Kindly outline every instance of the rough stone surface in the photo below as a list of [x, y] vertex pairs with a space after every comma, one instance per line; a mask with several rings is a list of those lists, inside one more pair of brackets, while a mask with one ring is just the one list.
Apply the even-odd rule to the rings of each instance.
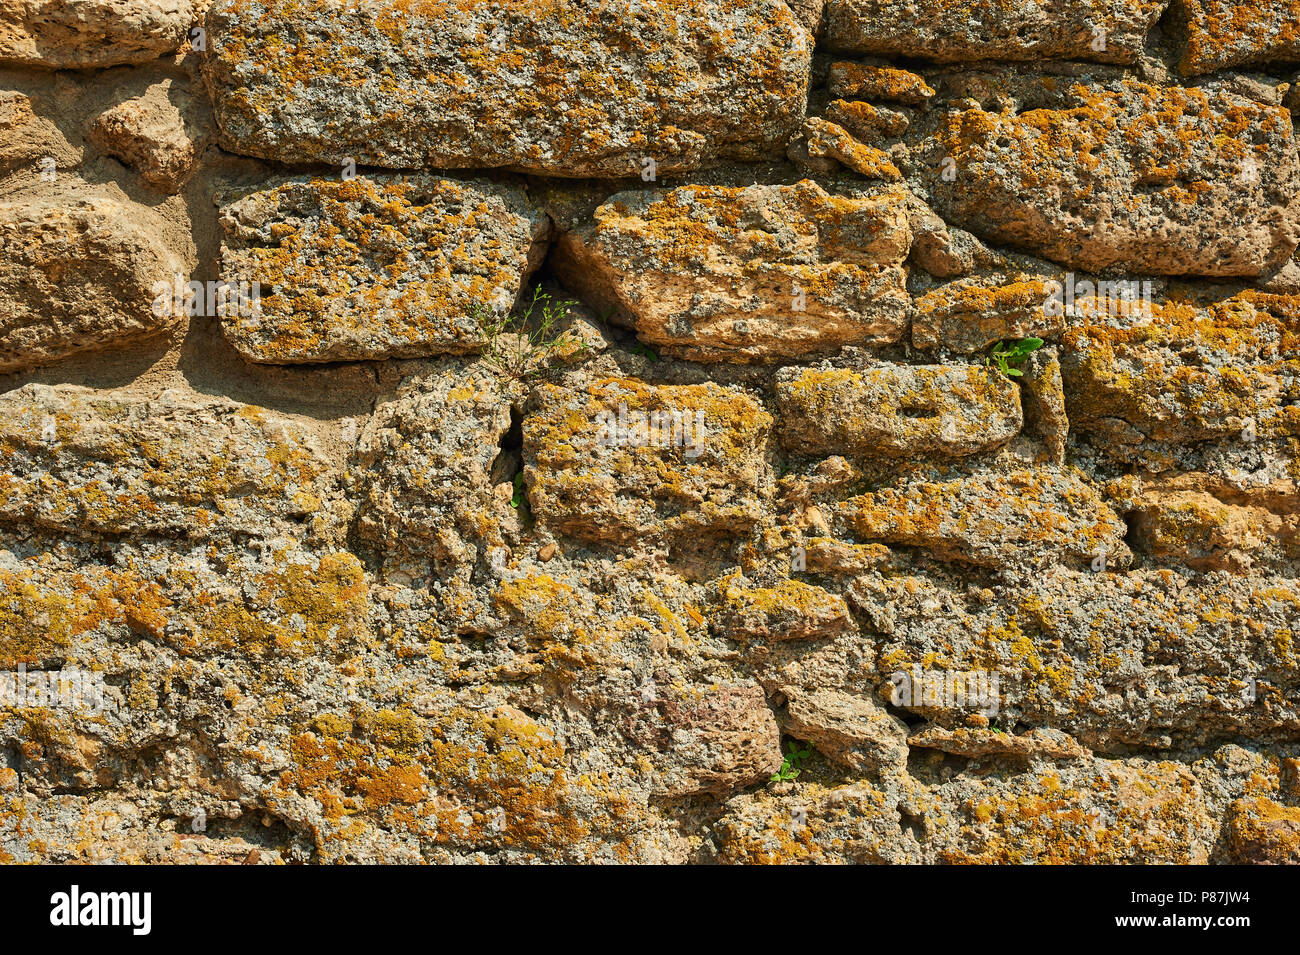
[[89, 141], [103, 152], [116, 156], [135, 169], [152, 185], [169, 194], [177, 193], [195, 169], [199, 155], [211, 139], [211, 120], [206, 104], [195, 104], [190, 94], [171, 81], [164, 81], [148, 88], [143, 95], [122, 101], [98, 116], [88, 134]]
[[357, 178], [344, 181], [329, 179], [291, 180], [223, 206], [222, 278], [233, 286], [258, 287], [256, 308], [232, 308], [223, 321], [227, 336], [241, 353], [255, 361], [287, 363], [416, 356], [475, 350], [483, 344], [480, 315], [513, 309], [529, 276], [545, 253], [549, 222], [518, 188], [427, 177]]
[[560, 176], [640, 176], [652, 159], [659, 174], [689, 170], [715, 158], [754, 159], [778, 152], [803, 120], [811, 48], [810, 37], [782, 0], [683, 0], [643, 5], [636, 16], [614, 14], [601, 4], [568, 0], [542, 7], [520, 0], [471, 7], [442, 0], [360, 2], [350, 0], [219, 0], [208, 11], [209, 54], [204, 65], [224, 143], [234, 151], [289, 162], [355, 163], [396, 168], [504, 167]]
[[156, 308], [159, 281], [169, 290], [186, 270], [184, 259], [161, 237], [162, 223], [147, 210], [103, 192], [39, 191], [8, 196], [0, 204], [0, 342], [0, 372], [48, 363], [73, 353], [161, 331], [177, 320], [169, 297], [162, 308]]
[[1251, 3], [1237, 3], [1224, 0], [1173, 0], [1174, 22], [1185, 43], [1179, 67], [1184, 76], [1211, 72], [1227, 67], [1265, 64], [1271, 61], [1300, 61], [1300, 5], [1294, 0], [1257, 0]]
[[644, 342], [696, 360], [760, 361], [826, 351], [847, 343], [876, 343], [897, 340], [907, 327], [903, 264], [912, 241], [905, 193], [897, 188], [840, 197], [807, 180], [792, 186], [700, 187], [616, 195], [598, 209], [593, 224], [561, 236], [556, 266], [567, 285], [632, 326]]
[[1126, 526], [1104, 502], [1096, 490], [1072, 474], [1044, 469], [1032, 472], [1015, 472], [1005, 475], [978, 475], [947, 482], [925, 482], [898, 489], [888, 488], [848, 500], [843, 507], [843, 519], [860, 538], [916, 547], [943, 560], [960, 560], [983, 566], [1046, 565], [1052, 563], [1080, 564], [1105, 553], [1116, 566], [1127, 563], [1128, 549], [1122, 541]]
[[16, 65], [60, 69], [81, 69], [150, 61], [178, 49], [184, 40], [195, 10], [192, 0], [4, 0], [0, 5], [0, 65]]
[[990, 59], [1035, 59], [1061, 57], [1115, 63], [1133, 62], [1141, 51], [1148, 31], [1163, 12], [1168, 0], [980, 0], [959, 4], [942, 0], [827, 0], [825, 42], [834, 51], [896, 56], [922, 57], [942, 62]]
[[542, 386], [538, 409], [526, 419], [524, 428], [525, 482], [538, 521], [559, 533], [595, 542], [624, 543], [672, 536], [696, 545], [711, 536], [743, 533], [759, 519], [762, 497], [770, 489], [771, 477], [764, 455], [773, 418], [749, 396], [713, 385], [653, 387], [631, 380], [595, 380], [579, 391]]
[[1300, 241], [1300, 164], [1289, 114], [1227, 93], [1153, 86], [1129, 79], [1105, 86], [1051, 79], [1043, 82], [1059, 104], [1008, 115], [974, 108], [947, 116], [926, 163], [937, 211], [983, 238], [1027, 248], [1070, 267], [1094, 271], [1111, 267], [1152, 275], [1256, 276], [1287, 261]]
[[829, 454], [837, 451], [864, 456], [883, 455], [888, 457], [965, 456], [1005, 443], [1021, 429], [1023, 418], [1018, 390], [1002, 375], [976, 366], [889, 366], [870, 367], [860, 372], [844, 369], [826, 370], [782, 369], [776, 383], [783, 444], [791, 450], [807, 454]]

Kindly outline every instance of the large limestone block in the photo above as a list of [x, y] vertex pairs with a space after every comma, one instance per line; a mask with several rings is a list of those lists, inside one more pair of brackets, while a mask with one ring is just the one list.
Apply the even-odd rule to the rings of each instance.
[[221, 276], [233, 286], [258, 287], [257, 309], [229, 309], [224, 322], [225, 334], [242, 354], [257, 362], [282, 363], [377, 359], [470, 351], [482, 345], [483, 334], [475, 312], [513, 308], [527, 278], [545, 254], [550, 221], [515, 187], [418, 176], [402, 177], [292, 180], [250, 195], [223, 208], [221, 220], [225, 231]]
[[[1106, 85], [1075, 84], [1051, 94], [1056, 106], [996, 114], [979, 108], [949, 114], [926, 158], [936, 210], [948, 221], [989, 240], [1012, 244], [1072, 267], [1092, 272], [1113, 268], [1146, 275], [1257, 276], [1285, 263], [1300, 241], [1300, 166], [1289, 112], [1222, 92], [1150, 86], [1133, 79]], [[1066, 82], [1048, 77], [1045, 87]]]
[[753, 362], [834, 350], [848, 343], [871, 344], [897, 340], [906, 332], [908, 300], [903, 265], [911, 245], [907, 191], [898, 187], [854, 196], [832, 195], [810, 180], [787, 186], [688, 186], [672, 190], [620, 193], [598, 208], [593, 222], [562, 236], [554, 265], [566, 284], [635, 328], [642, 340], [691, 360]]
[[782, 0], [672, 0], [619, 10], [588, 0], [461, 2], [442, 0], [218, 0], [206, 16], [209, 48], [205, 68], [225, 146], [233, 151], [288, 162], [356, 163], [397, 168], [505, 167], [557, 176], [628, 176], [683, 171], [717, 158], [752, 159], [778, 153], [803, 121], [812, 42]]
[[159, 301], [158, 288], [173, 289], [178, 277], [188, 273], [182, 257], [165, 243], [166, 225], [151, 209], [79, 187], [75, 190], [16, 195], [0, 203], [0, 355], [0, 373], [45, 364], [67, 355], [158, 332], [179, 318], [169, 299]]

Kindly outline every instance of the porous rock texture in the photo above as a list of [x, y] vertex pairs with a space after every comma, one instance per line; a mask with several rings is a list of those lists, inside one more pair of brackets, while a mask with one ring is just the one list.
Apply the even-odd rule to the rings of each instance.
[[[0, 3], [0, 861], [167, 863], [1295, 863], [1300, 860], [1300, 85], [1296, 3], [1211, 0], [664, 0], [264, 0]], [[46, 674], [86, 674], [97, 702], [50, 690]], [[1034, 336], [1043, 346], [1000, 365], [1011, 343]]]

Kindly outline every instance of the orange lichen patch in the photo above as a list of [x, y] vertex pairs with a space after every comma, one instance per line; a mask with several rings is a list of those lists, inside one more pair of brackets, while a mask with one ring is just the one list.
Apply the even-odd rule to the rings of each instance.
[[804, 131], [808, 154], [813, 157], [834, 159], [867, 178], [891, 181], [900, 181], [902, 176], [885, 151], [859, 142], [842, 127], [819, 118], [809, 118], [805, 123]]
[[0, 571], [0, 669], [11, 669], [20, 664], [35, 666], [49, 659], [63, 656], [77, 638], [106, 626], [126, 626], [134, 632], [154, 638], [161, 637], [171, 605], [156, 582], [143, 579], [133, 571], [100, 570], [75, 573], [48, 572], [37, 566], [16, 571]]
[[1031, 777], [1016, 777], [1014, 788], [988, 785], [986, 794], [968, 797], [960, 806], [961, 821], [955, 832], [944, 832], [940, 838], [950, 846], [938, 851], [939, 861], [949, 864], [1107, 864], [1127, 862], [1205, 863], [1214, 829], [1195, 777], [1185, 767], [1173, 762], [1137, 765], [1099, 761], [1092, 773], [1043, 772]]
[[[545, 216], [529, 207], [523, 193], [504, 187], [420, 177], [295, 180], [243, 199], [222, 211], [228, 235], [223, 253], [223, 279], [254, 284], [263, 291], [255, 309], [231, 309], [224, 319], [225, 331], [239, 350], [259, 362], [298, 362], [472, 351], [482, 343], [482, 331], [472, 312], [513, 307], [547, 229]], [[413, 258], [410, 247], [419, 245], [426, 252]]]
[[1300, 864], [1300, 808], [1282, 806], [1265, 796], [1235, 800], [1226, 813], [1224, 828], [1233, 862], [1249, 864]]
[[744, 393], [715, 385], [653, 386], [631, 379], [597, 379], [580, 392], [542, 385], [539, 410], [524, 420], [525, 478], [530, 502], [539, 520], [562, 533], [594, 540], [623, 541], [633, 534], [664, 535], [741, 532], [757, 519], [764, 464], [762, 456], [772, 417]]
[[1175, 0], [1176, 25], [1186, 44], [1178, 67], [1184, 76], [1210, 72], [1228, 67], [1300, 60], [1300, 2], [1296, 0], [1252, 0], [1248, 3], [1219, 0]]
[[934, 96], [935, 92], [921, 76], [899, 68], [871, 66], [850, 62], [838, 62], [831, 65], [829, 73], [828, 86], [832, 96], [848, 99], [871, 99], [891, 101], [914, 105], [922, 104]]
[[350, 553], [329, 554], [300, 563], [280, 553], [281, 568], [254, 575], [243, 591], [243, 602], [237, 603], [225, 596], [201, 591], [194, 593], [190, 609], [197, 626], [192, 636], [173, 639], [179, 649], [194, 653], [235, 650], [242, 653], [299, 657], [311, 654], [332, 655], [348, 644], [370, 637], [366, 575], [358, 559]]

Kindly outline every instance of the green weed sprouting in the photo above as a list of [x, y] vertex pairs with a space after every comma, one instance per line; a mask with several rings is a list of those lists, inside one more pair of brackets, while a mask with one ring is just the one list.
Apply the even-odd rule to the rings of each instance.
[[799, 767], [802, 762], [812, 754], [812, 745], [806, 745], [801, 749], [796, 741], [787, 744], [786, 754], [781, 767], [779, 771], [770, 777], [770, 782], [783, 782], [792, 781], [799, 776], [801, 771]]
[[504, 375], [522, 381], [543, 377], [553, 370], [546, 367], [548, 357], [558, 351], [572, 349], [579, 352], [586, 351], [588, 346], [567, 331], [557, 332], [558, 327], [577, 302], [570, 300], [558, 300], [548, 296], [542, 300], [542, 286], [537, 286], [530, 301], [523, 308], [512, 313], [493, 310], [477, 304], [470, 306], [469, 313], [481, 331], [485, 342], [480, 357], [485, 364]]
[[1016, 366], [1020, 364], [1033, 352], [1042, 347], [1044, 343], [1042, 339], [1032, 337], [1010, 342], [999, 342], [985, 361], [986, 366], [996, 366], [997, 370], [1009, 376], [1019, 377], [1024, 374]]

